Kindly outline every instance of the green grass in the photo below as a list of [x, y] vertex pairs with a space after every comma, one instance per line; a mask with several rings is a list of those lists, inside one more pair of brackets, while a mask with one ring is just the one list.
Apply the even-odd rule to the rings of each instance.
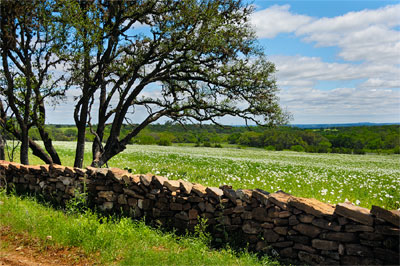
[[[149, 172], [166, 176], [171, 179], [177, 179], [181, 178], [192, 182], [196, 182], [211, 186], [218, 186], [224, 184], [232, 185], [236, 188], [259, 188], [272, 192], [281, 189], [296, 196], [311, 197], [333, 204], [348, 200], [361, 206], [369, 208], [374, 204], [389, 209], [400, 209], [400, 155], [360, 155], [338, 154], [315, 154], [284, 151], [270, 151], [254, 148], [239, 149], [235, 148], [213, 148], [178, 146], [165, 147], [152, 145], [129, 145], [125, 151], [108, 162], [110, 167], [130, 168], [135, 173], [145, 173]], [[73, 165], [75, 142], [55, 142], [56, 147], [60, 154], [64, 165]], [[87, 144], [84, 164], [87, 165], [91, 163], [90, 144]], [[32, 157], [31, 163], [42, 163], [39, 159]]]
[[6, 195], [5, 191], [0, 191], [0, 226], [11, 226], [12, 233], [28, 233], [30, 237], [38, 238], [43, 241], [44, 245], [55, 245], [80, 247], [86, 254], [99, 253], [99, 264], [109, 264], [115, 262], [121, 265], [280, 265], [266, 257], [259, 258], [247, 252], [236, 253], [229, 249], [213, 250], [208, 247], [205, 241], [189, 235], [183, 237], [179, 237], [173, 233], [167, 233], [148, 227], [141, 221], [136, 221], [126, 218], [100, 218], [95, 214], [91, 212], [67, 214], [59, 210], [55, 210], [50, 207], [40, 204], [31, 198], [23, 198], [13, 195]]

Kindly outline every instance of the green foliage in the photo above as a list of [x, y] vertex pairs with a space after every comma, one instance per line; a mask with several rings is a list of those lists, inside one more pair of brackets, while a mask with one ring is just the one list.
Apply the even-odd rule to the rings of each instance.
[[300, 152], [304, 152], [305, 150], [303, 146], [299, 145], [294, 145], [292, 146], [291, 146], [290, 150], [293, 151]]
[[158, 145], [163, 146], [171, 146], [172, 144], [170, 140], [166, 138], [161, 138], [157, 143]]

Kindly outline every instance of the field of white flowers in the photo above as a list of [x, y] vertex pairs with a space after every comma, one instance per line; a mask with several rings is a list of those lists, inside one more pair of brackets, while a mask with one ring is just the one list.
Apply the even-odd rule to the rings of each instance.
[[[391, 209], [400, 209], [400, 157], [396, 155], [356, 155], [334, 154], [316, 154], [280, 151], [267, 151], [260, 149], [248, 148], [244, 149], [226, 148], [219, 149], [215, 148], [185, 147], [172, 146], [168, 147], [145, 145], [130, 145], [124, 152], [112, 159], [109, 163], [109, 167], [129, 168], [134, 173], [145, 173], [149, 172], [165, 176], [171, 179], [183, 179], [211, 186], [218, 186], [224, 184], [232, 185], [235, 189], [240, 188], [260, 188], [270, 192], [281, 190], [297, 196], [312, 197], [331, 204], [342, 202], [347, 200], [364, 207], [370, 207], [376, 205]], [[71, 142], [56, 142], [57, 149], [62, 151], [63, 164], [72, 165], [75, 143]], [[90, 164], [90, 145], [88, 145], [84, 163]]]

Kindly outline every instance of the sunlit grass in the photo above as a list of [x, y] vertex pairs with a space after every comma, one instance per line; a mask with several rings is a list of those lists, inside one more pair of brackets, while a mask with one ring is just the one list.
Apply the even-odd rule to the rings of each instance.
[[11, 228], [10, 234], [27, 233], [30, 237], [40, 239], [44, 248], [49, 245], [60, 245], [66, 247], [72, 246], [80, 248], [87, 254], [100, 254], [96, 257], [101, 265], [108, 265], [112, 263], [123, 265], [279, 265], [266, 257], [260, 258], [248, 252], [237, 253], [229, 249], [212, 250], [203, 240], [190, 235], [180, 237], [172, 233], [162, 232], [145, 225], [143, 221], [134, 221], [128, 218], [102, 218], [91, 212], [67, 214], [42, 205], [30, 198], [22, 198], [12, 195], [7, 195], [0, 190], [0, 226], [7, 226]]

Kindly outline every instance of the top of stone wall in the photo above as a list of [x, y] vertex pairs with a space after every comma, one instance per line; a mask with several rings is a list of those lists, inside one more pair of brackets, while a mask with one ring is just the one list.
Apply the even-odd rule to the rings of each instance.
[[294, 208], [316, 217], [325, 218], [329, 218], [335, 215], [341, 216], [368, 226], [372, 225], [375, 218], [381, 219], [400, 228], [400, 211], [396, 210], [387, 210], [378, 206], [372, 206], [371, 210], [348, 203], [340, 203], [336, 205], [327, 204], [313, 198], [307, 198], [297, 197], [287, 193], [280, 191], [271, 194], [260, 189], [241, 189], [233, 190], [230, 186], [212, 187], [208, 187], [201, 184], [188, 182], [183, 180], [170, 180], [164, 177], [150, 174], [132, 174], [125, 170], [117, 168], [98, 168], [88, 167], [84, 169], [63, 166], [54, 164], [50, 165], [25, 165], [18, 163], [0, 160], [0, 170], [11, 170], [26, 173], [47, 173], [50, 177], [55, 176], [75, 176], [73, 175], [83, 176], [86, 174], [95, 174], [99, 177], [106, 178], [110, 178], [116, 181], [127, 184], [139, 182], [145, 186], [152, 184], [161, 188], [164, 186], [172, 192], [180, 191], [189, 194], [193, 192], [200, 197], [208, 196], [220, 201], [223, 196], [236, 203], [236, 199], [240, 199], [246, 202], [251, 202], [252, 197], [267, 205], [269, 201], [284, 210], [288, 210]]

